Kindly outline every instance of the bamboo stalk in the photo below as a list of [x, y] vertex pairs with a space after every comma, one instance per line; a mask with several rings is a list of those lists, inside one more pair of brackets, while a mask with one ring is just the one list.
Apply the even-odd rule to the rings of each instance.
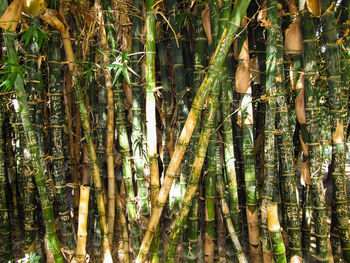
[[281, 231], [281, 229], [278, 218], [278, 209], [277, 204], [273, 203], [270, 203], [267, 208], [268, 222], [268, 227], [270, 239], [274, 255], [274, 262], [276, 263], [280, 263], [287, 262], [286, 255], [285, 247], [283, 241]]
[[116, 205], [117, 213], [119, 218], [122, 234], [121, 232], [122, 237], [123, 247], [123, 262], [128, 263], [130, 262], [129, 247], [128, 231], [128, 227], [122, 204], [120, 195], [119, 194], [116, 189]]
[[181, 207], [180, 211], [179, 216], [175, 221], [172, 226], [172, 230], [169, 236], [169, 244], [166, 250], [167, 256], [167, 262], [174, 262], [175, 252], [177, 243], [179, 239], [188, 215], [191, 206], [193, 201], [194, 196], [198, 188], [198, 184], [201, 172], [204, 162], [209, 142], [210, 136], [214, 128], [214, 121], [217, 109], [217, 102], [219, 94], [219, 88], [218, 81], [215, 81], [213, 89], [211, 95], [208, 100], [208, 107], [205, 113], [203, 125], [196, 152], [196, 156], [194, 160], [186, 191]]
[[7, 184], [8, 182], [6, 174], [5, 163], [5, 154], [4, 149], [5, 151], [4, 126], [4, 108], [3, 101], [0, 101], [0, 161], [0, 220], [0, 235], [2, 239], [2, 245], [3, 261], [6, 262], [10, 261], [12, 257], [12, 244], [11, 235], [10, 216], [9, 209], [7, 204], [9, 196], [6, 196], [7, 192]]
[[80, 188], [80, 192], [79, 213], [78, 225], [77, 240], [77, 247], [76, 251], [75, 256], [71, 262], [78, 263], [82, 262], [80, 263], [86, 262], [86, 245], [88, 233], [87, 230], [87, 224], [89, 208], [89, 203], [90, 187], [88, 186], [81, 185]]
[[[345, 167], [346, 154], [344, 136], [344, 116], [343, 95], [343, 83], [341, 77], [340, 59], [336, 23], [336, 18], [334, 14], [334, 6], [333, 2], [326, 0], [320, 0], [321, 13], [321, 22], [325, 30], [326, 53], [327, 69], [328, 85], [330, 105], [332, 140], [332, 170], [335, 204], [334, 208], [336, 221], [334, 225], [338, 229], [340, 238], [343, 257], [345, 261], [350, 262], [350, 228], [347, 204], [348, 200], [346, 188]], [[334, 254], [336, 248], [333, 248]]]
[[[106, 138], [106, 158], [107, 168], [108, 190], [108, 213], [107, 218], [108, 236], [109, 244], [113, 243], [114, 222], [115, 216], [115, 185], [114, 162], [114, 99], [112, 83], [112, 76], [110, 70], [106, 67], [110, 62], [110, 57], [113, 58], [116, 54], [115, 40], [113, 35], [114, 33], [113, 20], [110, 11], [110, 2], [106, 0], [102, 1], [105, 12], [100, 15], [100, 22], [102, 26], [101, 39], [101, 46], [104, 53], [103, 62], [105, 66], [103, 70], [104, 71], [105, 83], [107, 95], [107, 115]], [[95, 6], [98, 12], [103, 13], [100, 4], [97, 0]]]
[[[133, 0], [133, 6], [135, 9], [135, 16], [132, 17], [132, 53], [135, 53], [131, 58], [131, 65], [135, 73], [131, 75], [132, 101], [132, 128], [131, 139], [135, 169], [135, 175], [137, 179], [139, 207], [140, 215], [147, 217], [149, 216], [148, 198], [148, 194], [144, 172], [144, 163], [142, 147], [144, 138], [143, 137], [143, 133], [142, 127], [145, 125], [142, 117], [142, 104], [143, 96], [141, 84], [141, 78], [142, 72], [140, 60], [141, 56], [139, 53], [143, 51], [143, 45], [140, 38], [142, 27], [141, 15], [142, 7], [142, 1], [138, 0]], [[164, 84], [163, 87], [165, 89]]]
[[154, 231], [158, 225], [160, 217], [167, 199], [172, 183], [177, 174], [180, 163], [197, 122], [200, 112], [203, 107], [209, 93], [209, 91], [218, 74], [216, 70], [221, 68], [223, 64], [230, 45], [231, 45], [234, 37], [234, 35], [238, 28], [244, 13], [251, 1], [238, 0], [236, 4], [228, 24], [224, 31], [216, 51], [213, 55], [210, 63], [209, 70], [199, 89], [193, 102], [191, 110], [177, 144], [168, 168], [161, 188], [157, 197], [157, 205], [152, 213], [141, 247], [140, 252], [136, 261], [137, 262], [143, 262], [149, 250], [150, 245], [152, 241]]
[[316, 118], [319, 110], [318, 101], [314, 99], [320, 90], [316, 82], [318, 75], [318, 69], [317, 64], [314, 63], [317, 56], [316, 31], [313, 20], [312, 19], [307, 11], [303, 10], [302, 14], [302, 25], [304, 49], [304, 62], [305, 84], [305, 108], [307, 128], [310, 132], [310, 137], [307, 143], [309, 152], [311, 183], [311, 187], [315, 217], [316, 252], [317, 258], [325, 261], [329, 260], [328, 249], [328, 228], [326, 220], [326, 204], [321, 169], [322, 164], [321, 159], [320, 137], [318, 124]]
[[[155, 0], [147, 0], [146, 3], [146, 74], [146, 115], [147, 137], [147, 147], [149, 164], [150, 174], [151, 197], [152, 211], [156, 205], [156, 198], [158, 194], [160, 185], [159, 176], [159, 172], [157, 152], [157, 141], [156, 118], [156, 103], [155, 99], [156, 79], [155, 65], [156, 53], [156, 29], [154, 9], [155, 7]], [[156, 237], [153, 241], [151, 252], [152, 262], [159, 262], [159, 257], [158, 253], [159, 247], [159, 227], [156, 231]]]
[[[75, 58], [70, 40], [70, 36], [68, 31], [64, 32], [61, 32], [61, 34], [68, 63], [69, 70], [70, 70], [72, 75], [76, 99], [80, 114], [87, 145], [91, 168], [95, 189], [95, 194], [97, 201], [97, 205], [100, 216], [100, 222], [102, 233], [102, 242], [104, 255], [103, 256], [103, 262], [112, 262], [111, 253], [108, 240], [108, 232], [107, 228], [105, 208], [102, 193], [102, 187], [99, 168], [97, 164], [97, 159], [95, 147], [92, 138], [91, 130], [90, 125], [88, 118], [87, 110], [84, 103], [84, 96], [81, 89], [79, 81], [77, 79], [77, 71], [75, 62]], [[61, 2], [60, 7], [60, 12], [64, 18], [64, 8]]]
[[62, 233], [63, 243], [68, 249], [73, 250], [75, 249], [75, 242], [73, 234], [73, 229], [72, 220], [70, 216], [70, 212], [67, 201], [66, 192], [66, 182], [64, 166], [64, 154], [63, 150], [64, 138], [64, 123], [63, 88], [63, 82], [60, 80], [62, 76], [62, 68], [60, 64], [61, 60], [60, 37], [59, 32], [52, 32], [49, 53], [49, 68], [50, 74], [48, 92], [49, 92], [51, 112], [50, 121], [50, 125], [53, 141], [52, 154], [53, 158], [52, 162], [53, 166], [53, 170], [52, 174], [55, 180], [55, 186], [58, 204], [60, 220], [62, 227]]

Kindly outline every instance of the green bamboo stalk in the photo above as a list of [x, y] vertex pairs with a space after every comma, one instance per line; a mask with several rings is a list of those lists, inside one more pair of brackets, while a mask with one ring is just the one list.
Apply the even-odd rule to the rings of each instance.
[[[254, 134], [254, 121], [252, 99], [252, 88], [250, 84], [250, 78], [238, 80], [241, 76], [238, 73], [249, 71], [250, 60], [249, 59], [248, 40], [246, 36], [243, 46], [240, 52], [236, 76], [236, 92], [240, 93], [242, 97], [241, 102], [241, 115], [242, 123], [241, 123], [243, 138], [242, 144], [243, 150], [244, 173], [246, 194], [246, 211], [248, 227], [250, 250], [251, 258], [253, 262], [262, 262], [261, 249], [258, 227], [258, 198], [257, 182], [255, 172]], [[227, 135], [232, 137], [232, 132]]]
[[[141, 17], [142, 1], [138, 0], [133, 0], [133, 6], [135, 9], [135, 14], [132, 18], [132, 51], [133, 55], [131, 58], [131, 66], [136, 74], [131, 74], [132, 102], [132, 128], [131, 139], [135, 169], [135, 173], [138, 189], [138, 195], [140, 214], [146, 217], [149, 215], [148, 200], [148, 194], [144, 172], [144, 161], [142, 147], [144, 138], [142, 128], [144, 125], [142, 115], [142, 103], [143, 97], [141, 83], [141, 77], [142, 73], [140, 60], [143, 49], [143, 45], [140, 38], [142, 27]], [[165, 89], [164, 84], [163, 87]]]
[[140, 244], [140, 234], [139, 227], [137, 224], [137, 213], [135, 205], [135, 196], [134, 192], [133, 187], [130, 150], [128, 136], [126, 126], [125, 114], [124, 109], [124, 93], [123, 88], [120, 82], [118, 80], [116, 89], [114, 92], [116, 108], [116, 122], [117, 132], [122, 159], [123, 177], [125, 186], [128, 218], [131, 225], [131, 231], [130, 233], [132, 241], [132, 246], [135, 251], [138, 251]]
[[[224, 218], [227, 234], [226, 234], [231, 240], [232, 244], [234, 248], [234, 250], [239, 262], [248, 262], [246, 258], [237, 235], [236, 235], [234, 226], [230, 216], [230, 212], [229, 207], [225, 198], [225, 193], [224, 178], [221, 169], [218, 169], [217, 172], [216, 182], [217, 194], [220, 204], [223, 220]], [[218, 150], [217, 153], [217, 162], [220, 162], [220, 154]]]
[[120, 195], [116, 189], [116, 211], [118, 215], [121, 226], [121, 231], [123, 246], [123, 262], [127, 263], [131, 262], [129, 261], [130, 257], [129, 252], [129, 247], [128, 230], [127, 223], [123, 209], [122, 202], [121, 204], [121, 199]]
[[232, 112], [232, 86], [229, 84], [233, 84], [228, 81], [228, 76], [224, 73], [223, 81], [221, 83], [221, 111], [223, 124], [222, 125], [223, 130], [224, 152], [225, 168], [227, 180], [227, 190], [229, 198], [230, 212], [233, 224], [235, 227], [236, 234], [240, 237], [241, 233], [241, 225], [239, 204], [238, 199], [237, 182], [235, 162], [234, 141], [233, 137], [232, 124], [232, 120], [230, 116]]
[[218, 81], [216, 81], [213, 88], [212, 93], [208, 100], [208, 107], [205, 114], [204, 119], [203, 126], [199, 140], [196, 152], [196, 156], [194, 160], [185, 195], [183, 200], [178, 218], [176, 218], [173, 224], [171, 232], [169, 236], [169, 242], [168, 246], [166, 250], [167, 257], [167, 262], [174, 262], [176, 247], [184, 226], [191, 206], [193, 201], [194, 196], [198, 188], [198, 184], [201, 172], [204, 162], [208, 145], [209, 143], [210, 136], [214, 129], [215, 118], [217, 107], [217, 101], [219, 94], [219, 88]]
[[[196, 27], [196, 37], [195, 42], [196, 46], [193, 77], [193, 87], [190, 91], [193, 98], [197, 92], [204, 77], [204, 70], [206, 63], [206, 58], [205, 54], [207, 45], [207, 39], [204, 32], [202, 15], [201, 14], [205, 6], [203, 1], [197, 2]], [[196, 195], [193, 201], [188, 218], [187, 222], [187, 226], [185, 226], [186, 232], [185, 238], [187, 238], [188, 244], [186, 251], [186, 256], [187, 262], [197, 262], [199, 249], [198, 248], [198, 209], [199, 204], [198, 195]], [[199, 123], [195, 128], [193, 132], [192, 139], [189, 144], [189, 148], [187, 152], [188, 156], [189, 163], [189, 167], [193, 167], [193, 162], [195, 158], [195, 148], [198, 143], [200, 133], [201, 121]]]
[[[15, 106], [17, 113], [22, 120], [23, 126], [27, 140], [28, 148], [30, 152], [32, 163], [35, 173], [35, 180], [38, 190], [40, 198], [43, 216], [46, 228], [46, 233], [48, 240], [49, 247], [55, 259], [55, 262], [64, 262], [60, 249], [60, 245], [56, 233], [55, 224], [52, 206], [45, 183], [45, 179], [43, 176], [43, 171], [41, 166], [38, 148], [35, 136], [35, 132], [31, 122], [28, 110], [27, 97], [24, 88], [23, 82], [21, 77], [17, 75], [14, 85], [17, 98], [17, 102]], [[14, 71], [16, 66], [18, 66], [14, 35], [9, 32], [3, 32], [4, 39], [8, 56], [8, 60], [11, 64]], [[7, 7], [7, 1], [2, 1], [0, 8], [1, 15]]]
[[[61, 34], [67, 59], [70, 63], [68, 65], [72, 75], [72, 80], [74, 87], [75, 95], [77, 104], [81, 118], [81, 122], [83, 129], [87, 145], [91, 171], [94, 183], [98, 210], [100, 215], [100, 222], [102, 233], [102, 243], [104, 255], [103, 256], [103, 262], [112, 262], [111, 253], [109, 244], [108, 239], [108, 235], [106, 219], [105, 207], [103, 198], [102, 193], [102, 187], [100, 173], [97, 161], [97, 157], [95, 147], [93, 142], [89, 119], [88, 114], [86, 107], [84, 103], [84, 95], [81, 89], [80, 83], [77, 79], [77, 71], [75, 63], [75, 58], [70, 40], [69, 31], [61, 32]], [[64, 11], [62, 3], [60, 5], [60, 13], [64, 16]]]
[[[337, 35], [336, 18], [334, 14], [334, 3], [327, 0], [321, 0], [320, 3], [322, 15], [321, 16], [321, 22], [325, 30], [325, 37], [327, 69], [328, 85], [330, 105], [332, 140], [332, 169], [335, 204], [335, 213], [336, 221], [334, 225], [338, 229], [340, 238], [343, 257], [346, 262], [350, 262], [350, 229], [347, 205], [348, 200], [346, 188], [345, 167], [345, 160], [346, 156], [344, 137], [344, 122], [343, 113], [344, 106], [342, 105], [343, 101], [343, 85], [341, 77], [340, 59], [338, 39]], [[333, 248], [334, 252], [337, 248]], [[321, 254], [321, 259], [323, 254]]]
[[[11, 196], [14, 223], [13, 224], [15, 228], [14, 235], [16, 236], [23, 233], [20, 231], [22, 230], [20, 222], [22, 222], [22, 200], [20, 199], [18, 183], [19, 184], [16, 168], [15, 158], [13, 146], [13, 138], [16, 142], [18, 134], [15, 134], [10, 124], [11, 120], [10, 116], [7, 115], [7, 117], [5, 120], [5, 139], [6, 143], [5, 150], [5, 157], [6, 161], [5, 166], [6, 171], [9, 175], [11, 193], [12, 197]], [[13, 115], [11, 110], [6, 112]]]
[[244, 13], [251, 1], [238, 0], [236, 4], [228, 24], [224, 31], [216, 51], [213, 55], [210, 63], [209, 70], [199, 89], [193, 102], [192, 107], [174, 152], [168, 168], [161, 188], [157, 198], [157, 205], [153, 211], [141, 246], [140, 252], [136, 261], [137, 262], [143, 261], [149, 250], [149, 247], [152, 241], [154, 231], [158, 224], [172, 184], [175, 177], [176, 177], [180, 163], [197, 122], [201, 111], [208, 96], [211, 88], [218, 75], [218, 72], [224, 63], [225, 57], [232, 42], [235, 34], [238, 28]]
[[316, 82], [318, 75], [318, 70], [316, 61], [317, 55], [316, 30], [313, 21], [308, 12], [302, 9], [302, 25], [304, 48], [304, 63], [305, 85], [305, 108], [307, 128], [310, 132], [310, 137], [307, 143], [309, 150], [310, 169], [311, 181], [311, 188], [313, 199], [313, 203], [315, 214], [315, 220], [316, 250], [317, 259], [324, 261], [322, 262], [329, 260], [328, 249], [328, 228], [326, 220], [326, 206], [321, 169], [322, 165], [321, 158], [320, 137], [318, 124], [316, 120], [319, 111], [317, 98], [319, 98], [319, 88]]
[[274, 182], [276, 179], [275, 173], [276, 163], [276, 144], [275, 137], [276, 105], [276, 94], [278, 87], [282, 80], [283, 76], [279, 66], [280, 61], [278, 44], [280, 44], [282, 40], [277, 38], [282, 36], [279, 33], [279, 19], [277, 15], [277, 8], [278, 0], [270, 0], [268, 3], [268, 9], [267, 16], [272, 25], [267, 28], [267, 35], [266, 66], [266, 93], [268, 100], [266, 107], [265, 127], [264, 158], [265, 175], [261, 209], [262, 232], [263, 254], [264, 261], [268, 262], [272, 260], [271, 247], [269, 240], [269, 234], [267, 224], [267, 208], [273, 200], [274, 192]]
[[65, 163], [64, 154], [64, 116], [63, 93], [62, 71], [61, 60], [60, 37], [59, 32], [52, 32], [48, 55], [50, 60], [48, 61], [50, 74], [48, 90], [50, 99], [51, 114], [50, 119], [50, 126], [53, 144], [52, 151], [53, 160], [52, 161], [53, 168], [52, 173], [55, 183], [58, 205], [60, 222], [62, 226], [62, 237], [63, 245], [67, 247], [70, 251], [75, 249], [75, 242], [73, 232], [72, 220], [70, 216], [70, 210], [68, 206], [66, 192], [66, 183], [64, 161]]
[[274, 256], [273, 258], [275, 263], [286, 263], [287, 261], [286, 254], [286, 250], [284, 245], [282, 236], [281, 231], [281, 229], [278, 218], [278, 208], [276, 203], [270, 203], [267, 208], [268, 220], [268, 227], [271, 244], [273, 250]]
[[[215, 206], [216, 178], [217, 166], [221, 167], [221, 163], [217, 164], [216, 156], [217, 148], [217, 133], [213, 133], [211, 137], [208, 148], [207, 159], [208, 165], [207, 163], [208, 168], [206, 177], [205, 190], [205, 218], [206, 222], [205, 227], [205, 239], [204, 250], [205, 262], [214, 262], [214, 252], [216, 236], [215, 221]], [[217, 122], [214, 119], [214, 128]]]
[[[147, 137], [147, 145], [150, 174], [151, 196], [152, 212], [156, 204], [156, 198], [158, 194], [160, 182], [159, 181], [159, 173], [157, 153], [157, 141], [156, 118], [156, 103], [155, 99], [156, 79], [156, 70], [155, 66], [156, 52], [156, 20], [154, 11], [155, 5], [155, 0], [147, 0], [146, 3], [146, 74], [146, 115]], [[152, 254], [152, 262], [158, 262], [159, 260], [158, 252], [159, 248], [159, 228], [156, 231], [156, 237], [153, 241], [151, 252]]]
[[11, 236], [10, 215], [8, 205], [7, 206], [9, 196], [6, 196], [7, 192], [7, 183], [8, 183], [6, 170], [5, 167], [5, 154], [4, 149], [5, 151], [4, 129], [3, 131], [4, 125], [4, 108], [3, 101], [0, 101], [0, 158], [1, 162], [0, 163], [0, 223], [1, 221], [0, 228], [0, 234], [2, 241], [2, 252], [3, 262], [7, 262], [11, 260], [12, 256], [12, 243]]
[[[177, 9], [179, 8], [177, 0], [166, 0], [166, 6], [169, 18], [169, 24], [174, 32], [171, 31], [170, 35], [173, 65], [172, 71], [173, 69], [175, 84], [175, 88], [176, 108], [177, 112], [175, 139], [177, 141], [181, 130], [188, 115], [189, 109], [186, 92], [184, 61], [182, 50], [183, 49], [182, 40], [180, 37], [180, 29], [177, 20]], [[180, 208], [180, 204], [185, 192], [187, 179], [186, 176], [189, 172], [188, 170], [189, 166], [182, 164], [179, 173], [179, 177], [174, 180], [169, 196], [169, 206], [172, 216], [175, 217], [178, 215]], [[188, 155], [187, 153], [183, 161], [187, 163]]]
[[[276, 127], [279, 133], [278, 143], [278, 147], [281, 158], [280, 159], [281, 166], [280, 170], [282, 182], [282, 191], [284, 206], [284, 213], [286, 216], [286, 222], [285, 222], [288, 234], [290, 255], [290, 259], [296, 262], [301, 260], [301, 238], [299, 214], [297, 183], [295, 171], [295, 165], [293, 147], [293, 129], [289, 114], [286, 95], [287, 93], [287, 89], [282, 81], [281, 83], [278, 83], [277, 92], [277, 109], [276, 117], [278, 118]], [[295, 78], [297, 83], [299, 96], [303, 96], [303, 92], [299, 92], [302, 88], [302, 82], [300, 72], [302, 69], [302, 58], [300, 52], [302, 51], [302, 47], [298, 47], [301, 49], [293, 52], [299, 53], [293, 56], [296, 74]], [[280, 76], [284, 76], [283, 67], [283, 51], [281, 46], [282, 34], [279, 24], [277, 33], [278, 43], [277, 49], [278, 47], [277, 59], [279, 63], [278, 65], [278, 72]], [[300, 105], [296, 105], [296, 109], [299, 121], [304, 128], [306, 123], [302, 119], [301, 113], [299, 112], [305, 109]], [[293, 0], [293, 3], [289, 3], [291, 13], [295, 10], [297, 11]], [[298, 15], [295, 22], [301, 21]]]

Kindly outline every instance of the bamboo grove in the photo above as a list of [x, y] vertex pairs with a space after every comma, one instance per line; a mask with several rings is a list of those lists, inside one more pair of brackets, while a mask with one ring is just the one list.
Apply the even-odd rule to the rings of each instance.
[[88, 1], [30, 0], [0, 0], [1, 54], [0, 89], [0, 262], [228, 262], [350, 262], [349, 185], [350, 160], [348, 139], [350, 131], [348, 110], [350, 78], [350, 0], [191, 0], [186, 1], [170, 0], [92, 0]]

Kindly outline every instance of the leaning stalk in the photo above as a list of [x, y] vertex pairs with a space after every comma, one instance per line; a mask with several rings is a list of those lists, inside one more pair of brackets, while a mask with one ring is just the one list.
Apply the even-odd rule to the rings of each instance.
[[217, 70], [218, 70], [222, 67], [229, 48], [232, 43], [242, 18], [250, 2], [251, 1], [238, 0], [233, 11], [230, 19], [223, 33], [220, 41], [215, 53], [214, 53], [210, 63], [209, 70], [199, 89], [193, 102], [192, 107], [185, 124], [179, 139], [168, 168], [161, 188], [157, 197], [157, 204], [152, 213], [141, 247], [138, 257], [136, 262], [143, 262], [149, 251], [149, 248], [152, 241], [154, 231], [158, 224], [170, 190], [172, 183], [178, 172], [179, 167], [187, 146], [197, 122], [201, 111], [208, 96], [212, 86], [216, 79], [218, 74]]
[[[25, 91], [23, 82], [21, 77], [17, 75], [14, 85], [17, 98], [17, 103], [15, 104], [15, 108], [22, 121], [27, 141], [28, 149], [29, 149], [32, 163], [35, 173], [35, 180], [40, 198], [43, 216], [46, 228], [46, 233], [50, 250], [54, 256], [55, 262], [64, 262], [60, 249], [60, 245], [56, 233], [53, 210], [50, 198], [46, 186], [42, 168], [35, 134], [35, 131], [31, 122], [28, 109], [27, 98]], [[17, 64], [18, 65], [17, 56], [15, 46], [14, 34], [7, 32], [3, 32], [3, 34], [9, 61], [12, 65], [14, 71]], [[2, 1], [0, 8], [2, 14], [7, 7], [7, 1]]]
[[211, 133], [214, 129], [214, 123], [217, 107], [217, 101], [219, 94], [219, 88], [218, 81], [216, 81], [213, 88], [211, 95], [208, 100], [208, 107], [205, 114], [204, 119], [203, 126], [196, 151], [196, 155], [194, 160], [185, 195], [182, 204], [180, 211], [179, 216], [175, 221], [173, 225], [172, 230], [169, 236], [169, 245], [166, 251], [167, 255], [167, 262], [174, 262], [175, 252], [177, 244], [181, 234], [189, 212], [191, 206], [193, 201], [194, 196], [198, 188], [199, 179], [206, 155], [207, 150]]

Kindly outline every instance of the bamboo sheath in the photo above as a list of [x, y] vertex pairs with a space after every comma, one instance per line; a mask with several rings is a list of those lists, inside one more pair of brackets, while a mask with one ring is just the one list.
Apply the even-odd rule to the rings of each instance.
[[172, 183], [177, 174], [179, 167], [187, 146], [197, 122], [201, 111], [208, 96], [211, 88], [218, 74], [217, 69], [221, 68], [223, 64], [229, 48], [232, 43], [237, 30], [250, 1], [238, 0], [235, 6], [230, 19], [224, 31], [217, 48], [211, 60], [208, 72], [192, 104], [192, 107], [183, 129], [167, 170], [162, 186], [157, 197], [157, 204], [152, 213], [147, 230], [143, 239], [140, 251], [136, 262], [145, 262], [152, 240], [154, 232], [159, 222], [160, 217], [167, 199]]

